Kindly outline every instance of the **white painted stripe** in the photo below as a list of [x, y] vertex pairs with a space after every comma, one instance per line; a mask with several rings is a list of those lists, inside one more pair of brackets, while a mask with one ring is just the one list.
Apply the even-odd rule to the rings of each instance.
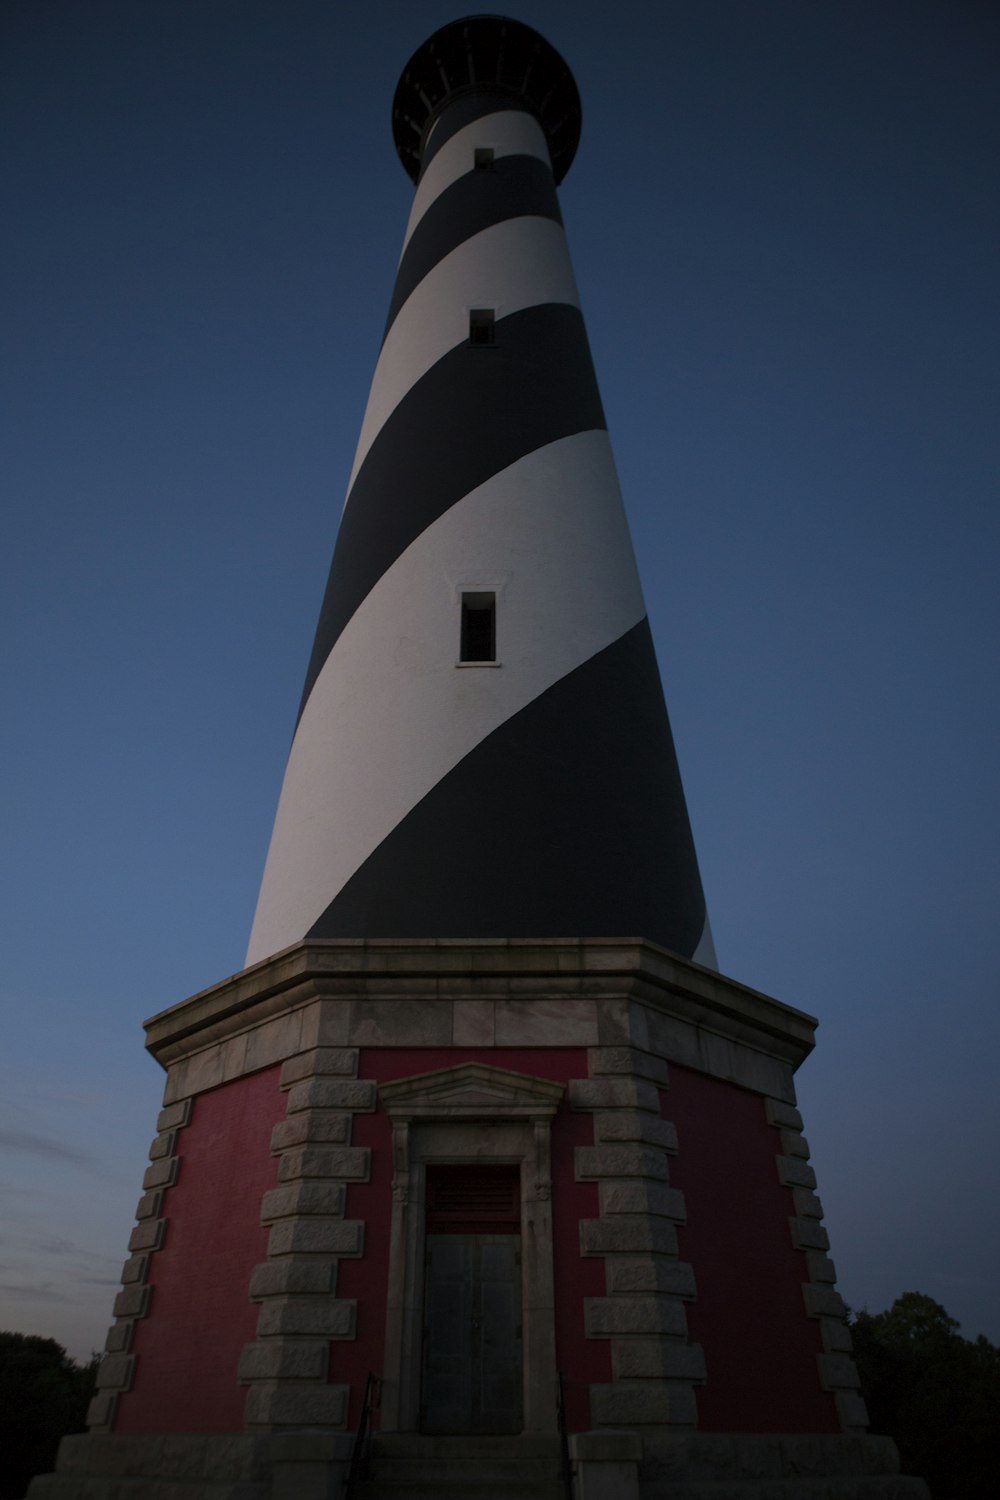
[[692, 961], [718, 972], [718, 963], [708, 917], [706, 912], [705, 924], [702, 935], [692, 957]]
[[550, 157], [544, 132], [535, 117], [523, 111], [502, 111], [482, 117], [460, 130], [445, 143], [430, 162], [416, 189], [403, 246], [404, 251], [418, 223], [432, 203], [452, 184], [474, 168], [474, 153], [477, 148], [493, 148], [495, 160], [507, 155], [532, 155], [550, 166]]
[[493, 308], [498, 319], [525, 308], [554, 302], [580, 306], [563, 227], [554, 221], [536, 216], [525, 216], [497, 223], [470, 238], [442, 259], [416, 287], [395, 318], [382, 347], [374, 376], [348, 487], [348, 495], [364, 459], [384, 423], [415, 382], [443, 356], [468, 339], [468, 309], [475, 307]]
[[[303, 938], [353, 873], [418, 802], [485, 737], [556, 682], [638, 624], [646, 613], [606, 431], [575, 434], [532, 452], [475, 489], [424, 531], [385, 573], [346, 626], [312, 689], [292, 745], [246, 962], [251, 964]], [[461, 589], [496, 590], [498, 668], [457, 667]]]

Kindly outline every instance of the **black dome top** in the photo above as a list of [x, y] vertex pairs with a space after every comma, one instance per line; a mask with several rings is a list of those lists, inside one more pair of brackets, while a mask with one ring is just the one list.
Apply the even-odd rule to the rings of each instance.
[[416, 182], [429, 129], [446, 106], [459, 97], [480, 93], [500, 94], [519, 102], [536, 116], [546, 133], [556, 182], [560, 182], [572, 163], [580, 137], [581, 109], [577, 86], [565, 62], [550, 44], [528, 25], [501, 16], [481, 15], [458, 20], [436, 31], [413, 55], [402, 74], [393, 101], [393, 135], [397, 151], [410, 177]]

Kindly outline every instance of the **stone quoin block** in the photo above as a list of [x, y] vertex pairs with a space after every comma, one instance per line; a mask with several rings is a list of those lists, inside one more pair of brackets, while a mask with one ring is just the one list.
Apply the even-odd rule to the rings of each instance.
[[690, 1385], [684, 1382], [647, 1381], [643, 1382], [616, 1382], [610, 1385], [592, 1385], [590, 1391], [592, 1420], [596, 1426], [621, 1427], [673, 1426], [694, 1427], [697, 1421], [696, 1397]]
[[376, 1102], [376, 1083], [369, 1080], [318, 1078], [293, 1084], [288, 1093], [288, 1115], [293, 1115], [304, 1110], [319, 1109], [359, 1112], [369, 1112], [374, 1110]]
[[142, 1181], [144, 1190], [171, 1187], [176, 1182], [179, 1166], [179, 1159], [175, 1157], [170, 1157], [153, 1162], [145, 1171]]
[[817, 1356], [817, 1360], [822, 1384], [825, 1390], [832, 1391], [839, 1389], [859, 1389], [860, 1381], [854, 1361], [843, 1353], [824, 1353]]
[[829, 1237], [826, 1230], [817, 1220], [810, 1218], [799, 1218], [791, 1217], [789, 1223], [792, 1241], [797, 1249], [824, 1251], [829, 1250]]
[[274, 1124], [271, 1137], [271, 1151], [277, 1153], [302, 1145], [345, 1145], [350, 1142], [352, 1115], [327, 1111], [306, 1111]]
[[844, 1319], [820, 1318], [820, 1330], [825, 1353], [850, 1355], [853, 1348], [853, 1341], [850, 1328]]
[[135, 1325], [134, 1320], [122, 1320], [109, 1327], [105, 1342], [105, 1352], [110, 1353], [125, 1353], [129, 1351], [133, 1329]]
[[825, 1284], [803, 1283], [802, 1290], [807, 1313], [811, 1317], [823, 1317], [843, 1320], [847, 1310], [841, 1295], [830, 1286]]
[[351, 1299], [289, 1296], [285, 1298], [273, 1298], [261, 1303], [257, 1332], [260, 1339], [276, 1336], [291, 1336], [296, 1335], [341, 1340], [355, 1338], [356, 1302]]
[[571, 1080], [568, 1086], [568, 1097], [571, 1107], [578, 1110], [639, 1109], [658, 1115], [660, 1107], [659, 1092], [655, 1085], [645, 1080], [631, 1077], [607, 1077]]
[[290, 1379], [322, 1380], [326, 1379], [329, 1351], [328, 1341], [285, 1340], [278, 1338], [245, 1346], [241, 1354], [238, 1367], [238, 1379], [245, 1382]]
[[806, 1138], [798, 1131], [782, 1130], [780, 1134], [781, 1148], [781, 1154], [785, 1156], [804, 1160], [808, 1160], [810, 1156], [810, 1150]]
[[805, 1255], [807, 1269], [810, 1281], [820, 1283], [835, 1284], [837, 1280], [836, 1269], [832, 1260], [825, 1254], [820, 1251], [806, 1250]]
[[146, 1280], [149, 1258], [148, 1254], [138, 1254], [132, 1256], [124, 1262], [120, 1278], [121, 1283], [125, 1286], [136, 1283], [141, 1283]]
[[842, 1429], [846, 1432], [855, 1431], [865, 1431], [869, 1424], [869, 1416], [865, 1401], [857, 1391], [838, 1390], [833, 1394]]
[[630, 1254], [621, 1256], [609, 1255], [605, 1261], [605, 1273], [608, 1294], [623, 1295], [638, 1293], [662, 1293], [689, 1299], [696, 1297], [696, 1284], [693, 1266], [666, 1254]]
[[823, 1219], [823, 1212], [821, 1201], [816, 1193], [806, 1188], [792, 1188], [792, 1194], [795, 1216], [805, 1218]]
[[594, 1136], [597, 1143], [639, 1142], [657, 1147], [671, 1154], [676, 1154], [678, 1147], [676, 1126], [658, 1116], [645, 1112], [621, 1110], [594, 1113]]
[[286, 1088], [313, 1077], [356, 1077], [358, 1068], [358, 1049], [323, 1047], [301, 1053], [286, 1060], [281, 1067], [280, 1086]]
[[138, 1223], [129, 1236], [128, 1246], [129, 1250], [135, 1252], [156, 1250], [160, 1248], [164, 1239], [166, 1223], [165, 1219], [147, 1219]]
[[592, 1146], [579, 1146], [575, 1148], [576, 1177], [578, 1181], [594, 1180], [604, 1177], [614, 1178], [645, 1177], [666, 1181], [668, 1177], [667, 1161], [663, 1152], [653, 1147], [628, 1143], [623, 1144]]
[[597, 1076], [623, 1074], [651, 1080], [661, 1088], [666, 1088], [669, 1083], [669, 1068], [667, 1062], [661, 1057], [635, 1048], [623, 1047], [596, 1047], [588, 1049], [588, 1071], [592, 1078]]
[[370, 1174], [370, 1149], [353, 1147], [333, 1148], [308, 1146], [288, 1150], [281, 1155], [278, 1176], [281, 1183], [309, 1177], [367, 1181]]
[[132, 1354], [110, 1353], [104, 1356], [98, 1368], [96, 1381], [98, 1389], [108, 1389], [124, 1391], [130, 1388], [135, 1366], [135, 1358]]
[[677, 1232], [672, 1222], [661, 1218], [619, 1215], [608, 1219], [581, 1220], [579, 1224], [580, 1252], [582, 1256], [605, 1256], [632, 1252], [640, 1254], [655, 1253], [677, 1255]]
[[140, 1221], [152, 1218], [159, 1218], [163, 1201], [163, 1190], [157, 1189], [142, 1194], [138, 1202], [135, 1214], [135, 1218]]
[[86, 1417], [88, 1427], [97, 1431], [109, 1429], [114, 1419], [117, 1401], [117, 1392], [99, 1390], [92, 1399], [88, 1406]]
[[795, 1157], [779, 1155], [775, 1157], [777, 1168], [778, 1178], [782, 1185], [792, 1187], [801, 1187], [814, 1190], [817, 1184], [815, 1170], [802, 1159]]
[[266, 1224], [276, 1220], [303, 1215], [341, 1216], [344, 1212], [345, 1188], [343, 1183], [332, 1182], [328, 1183], [312, 1179], [307, 1179], [266, 1191], [262, 1200], [261, 1222]]
[[251, 1386], [247, 1397], [245, 1418], [248, 1429], [259, 1426], [276, 1427], [343, 1427], [346, 1423], [349, 1388], [344, 1386], [280, 1385], [276, 1383], [260, 1383]]
[[176, 1131], [166, 1131], [157, 1135], [151, 1143], [148, 1154], [151, 1161], [156, 1161], [173, 1155], [176, 1147]]
[[331, 1295], [336, 1291], [337, 1260], [324, 1261], [316, 1256], [299, 1260], [283, 1259], [265, 1262], [254, 1267], [250, 1277], [249, 1296], [255, 1300], [292, 1294], [314, 1294], [322, 1296]]
[[156, 1126], [157, 1132], [163, 1132], [177, 1130], [187, 1125], [190, 1120], [192, 1101], [189, 1097], [166, 1106], [160, 1110], [157, 1119]]
[[145, 1285], [134, 1284], [122, 1288], [114, 1300], [113, 1309], [115, 1318], [132, 1318], [146, 1316], [149, 1307], [150, 1295], [150, 1288]]
[[803, 1128], [803, 1121], [800, 1111], [794, 1106], [782, 1100], [769, 1097], [764, 1100], [767, 1120], [771, 1125], [796, 1132], [801, 1132]]
[[646, 1296], [590, 1298], [584, 1300], [584, 1313], [587, 1336], [592, 1338], [629, 1334], [660, 1334], [684, 1338], [687, 1332], [687, 1320], [684, 1305], [677, 1299], [666, 1296]]
[[675, 1339], [646, 1337], [612, 1337], [611, 1348], [613, 1377], [615, 1381], [634, 1379], [675, 1379], [703, 1383], [706, 1378], [704, 1354], [700, 1346]]
[[598, 1187], [601, 1216], [619, 1214], [650, 1214], [681, 1223], [686, 1222], [686, 1211], [683, 1193], [665, 1183], [646, 1179], [620, 1181], [602, 1179]]
[[327, 1256], [359, 1257], [363, 1254], [365, 1221], [323, 1219], [317, 1217], [304, 1220], [280, 1220], [271, 1227], [268, 1245], [268, 1257], [292, 1254], [317, 1254]]

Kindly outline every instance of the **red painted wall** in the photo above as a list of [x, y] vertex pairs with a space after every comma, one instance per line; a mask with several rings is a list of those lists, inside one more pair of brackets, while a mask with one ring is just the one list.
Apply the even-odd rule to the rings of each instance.
[[149, 1316], [136, 1322], [132, 1347], [137, 1359], [133, 1389], [120, 1398], [114, 1430], [125, 1432], [241, 1432], [247, 1387], [237, 1385], [237, 1365], [242, 1346], [255, 1340], [258, 1307], [248, 1300], [250, 1270], [266, 1258], [268, 1231], [259, 1224], [263, 1192], [276, 1185], [277, 1160], [269, 1154], [272, 1125], [285, 1116], [285, 1095], [278, 1090], [279, 1068], [274, 1067], [232, 1082], [194, 1099], [190, 1124], [178, 1133], [179, 1174], [176, 1184], [165, 1192], [166, 1233], [163, 1248], [151, 1255], [148, 1281], [151, 1287]]
[[[580, 1256], [578, 1220], [599, 1216], [597, 1185], [574, 1181], [573, 1146], [593, 1143], [592, 1115], [573, 1112], [563, 1106], [553, 1123], [552, 1138], [554, 1258], [555, 1262], [557, 1358], [567, 1380], [567, 1412], [570, 1431], [590, 1429], [589, 1385], [611, 1380], [609, 1342], [585, 1338], [583, 1322], [583, 1297], [605, 1295], [604, 1261]], [[391, 1125], [381, 1106], [374, 1114], [354, 1116], [352, 1144], [372, 1146], [371, 1182], [351, 1185], [347, 1192], [347, 1217], [367, 1220], [364, 1259], [339, 1262], [338, 1296], [357, 1298], [357, 1338], [331, 1346], [331, 1381], [352, 1383], [351, 1426], [356, 1422], [367, 1372], [381, 1373], [384, 1354], [392, 1180]], [[358, 1076], [384, 1082], [472, 1061], [563, 1082], [588, 1076], [585, 1049], [362, 1049]]]
[[708, 1383], [697, 1392], [700, 1429], [714, 1431], [775, 1432], [838, 1432], [834, 1398], [820, 1388], [816, 1358], [822, 1347], [818, 1323], [806, 1316], [800, 1285], [808, 1279], [805, 1256], [791, 1244], [788, 1219], [795, 1213], [791, 1191], [779, 1183], [775, 1162], [780, 1133], [767, 1123], [763, 1098], [747, 1090], [672, 1064], [669, 1089], [662, 1093], [663, 1115], [677, 1126], [680, 1150], [671, 1163], [671, 1183], [685, 1193], [687, 1225], [679, 1230], [680, 1257], [693, 1265], [698, 1296], [688, 1309], [689, 1337], [704, 1346]]
[[[163, 1203], [167, 1225], [163, 1248], [150, 1257], [150, 1314], [136, 1323], [132, 1347], [137, 1359], [133, 1389], [120, 1398], [114, 1429], [125, 1432], [225, 1432], [242, 1430], [246, 1389], [235, 1380], [240, 1351], [255, 1339], [258, 1308], [247, 1297], [250, 1271], [266, 1258], [268, 1232], [259, 1222], [262, 1195], [277, 1182], [277, 1160], [269, 1153], [272, 1126], [285, 1116], [286, 1095], [278, 1087], [280, 1069], [276, 1066], [197, 1097], [190, 1122], [178, 1135], [179, 1174]], [[574, 1147], [593, 1143], [592, 1115], [562, 1107], [553, 1123], [552, 1150], [557, 1359], [565, 1377], [568, 1425], [573, 1432], [590, 1428], [589, 1385], [611, 1381], [609, 1341], [586, 1338], [582, 1300], [605, 1295], [604, 1260], [579, 1255], [579, 1220], [599, 1216], [598, 1186], [574, 1181]], [[348, 1186], [345, 1216], [366, 1221], [364, 1258], [340, 1260], [336, 1295], [357, 1300], [357, 1338], [331, 1344], [330, 1381], [352, 1385], [350, 1424], [355, 1425], [367, 1373], [381, 1371], [384, 1351], [392, 1177], [391, 1125], [381, 1107], [375, 1113], [354, 1115], [352, 1144], [372, 1148], [371, 1181]], [[471, 1060], [563, 1082], [588, 1076], [585, 1049], [363, 1049], [358, 1077], [386, 1081]]]

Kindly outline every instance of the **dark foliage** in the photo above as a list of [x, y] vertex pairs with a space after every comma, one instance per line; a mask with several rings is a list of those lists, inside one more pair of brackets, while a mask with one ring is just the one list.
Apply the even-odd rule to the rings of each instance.
[[897, 1299], [889, 1310], [873, 1316], [862, 1310], [852, 1322], [854, 1349], [873, 1432], [891, 1435], [899, 1448], [903, 1471], [925, 1478], [935, 1500], [994, 1500], [1000, 1490], [1000, 1349], [981, 1336], [972, 1342], [959, 1335], [957, 1322], [931, 1297], [910, 1291]]
[[63, 1435], [84, 1430], [87, 1407], [94, 1390], [97, 1358], [82, 1366], [68, 1356], [64, 1348], [51, 1339], [0, 1330], [0, 1500], [20, 1500], [34, 1475], [52, 1470], [59, 1441]]

